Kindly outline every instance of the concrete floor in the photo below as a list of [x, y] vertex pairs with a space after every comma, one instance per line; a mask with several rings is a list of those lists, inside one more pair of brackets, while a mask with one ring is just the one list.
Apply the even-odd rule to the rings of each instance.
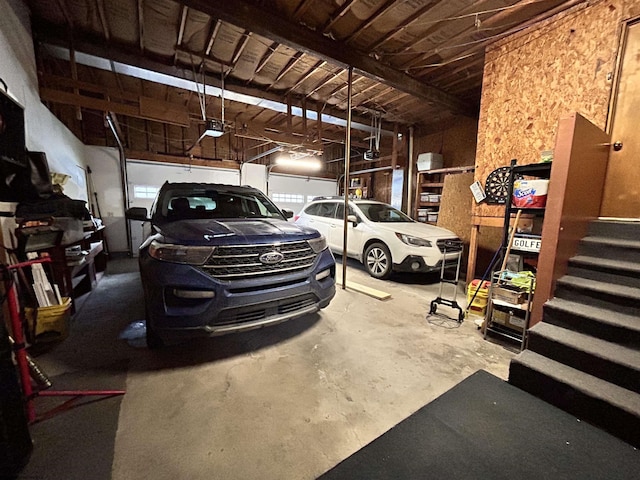
[[[262, 330], [192, 342], [152, 352], [145, 348], [142, 297], [135, 260], [113, 260], [97, 288], [79, 305], [69, 338], [37, 359], [54, 381], [54, 388], [126, 388], [126, 395], [80, 406], [67, 413], [31, 427], [36, 445], [32, 459], [20, 478], [111, 479], [192, 479], [314, 479], [480, 368], [506, 380], [514, 346], [485, 341], [472, 320], [460, 324], [443, 318], [426, 319], [430, 301], [438, 295], [439, 275], [400, 275], [383, 282], [369, 277], [356, 262], [349, 263], [348, 279], [392, 294], [391, 300], [379, 301], [350, 290], [339, 289], [331, 305], [320, 313]], [[41, 411], [49, 400], [37, 399], [36, 408]], [[462, 288], [458, 299], [465, 303]]]

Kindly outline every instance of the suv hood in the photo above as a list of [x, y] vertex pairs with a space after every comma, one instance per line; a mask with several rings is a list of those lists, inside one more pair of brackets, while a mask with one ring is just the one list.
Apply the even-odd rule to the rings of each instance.
[[414, 236], [427, 239], [457, 238], [456, 234], [446, 229], [439, 227], [419, 222], [392, 222], [388, 223], [382, 222], [374, 222], [375, 228]]
[[291, 223], [284, 220], [261, 218], [260, 219], [190, 220], [182, 220], [157, 226], [157, 230], [167, 243], [171, 243], [191, 245], [217, 245], [246, 243], [271, 243], [279, 241], [293, 241], [318, 237], [316, 230]]

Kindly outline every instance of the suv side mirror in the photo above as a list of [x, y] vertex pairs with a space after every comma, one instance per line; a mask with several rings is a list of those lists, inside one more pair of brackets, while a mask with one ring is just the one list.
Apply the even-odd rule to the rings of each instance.
[[125, 217], [129, 220], [149, 221], [150, 219], [148, 218], [147, 209], [143, 207], [132, 207], [127, 209], [125, 213]]
[[358, 220], [356, 215], [355, 215], [352, 214], [347, 216], [347, 221], [351, 223], [355, 226], [358, 224]]
[[285, 218], [288, 219], [292, 218], [294, 215], [294, 211], [289, 209], [283, 208], [281, 210]]

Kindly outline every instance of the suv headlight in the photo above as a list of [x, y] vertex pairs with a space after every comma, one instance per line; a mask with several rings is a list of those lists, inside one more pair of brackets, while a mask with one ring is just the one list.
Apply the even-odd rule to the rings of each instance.
[[162, 243], [154, 239], [149, 246], [149, 255], [158, 260], [176, 263], [195, 265], [203, 265], [215, 250], [215, 247], [191, 246], [187, 246]]
[[307, 241], [309, 245], [315, 253], [319, 253], [327, 248], [327, 244], [326, 239], [322, 234], [320, 237], [312, 239], [307, 240]]
[[427, 247], [431, 247], [432, 243], [428, 240], [421, 238], [405, 234], [400, 233], [396, 233], [397, 238], [401, 240], [404, 243], [411, 246]]

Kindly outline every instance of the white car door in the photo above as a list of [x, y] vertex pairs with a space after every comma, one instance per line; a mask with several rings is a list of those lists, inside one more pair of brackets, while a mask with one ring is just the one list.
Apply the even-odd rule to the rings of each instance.
[[335, 202], [320, 202], [309, 206], [305, 211], [306, 219], [305, 225], [317, 230], [329, 241], [331, 223], [334, 215], [336, 205]]
[[[334, 220], [331, 225], [329, 245], [337, 252], [342, 253], [343, 249], [344, 235], [344, 203], [338, 203]], [[348, 222], [347, 225], [348, 230], [347, 235], [347, 255], [354, 257], [362, 254], [362, 240], [363, 236], [360, 222], [355, 228], [352, 222]], [[349, 208], [349, 215], [356, 215], [351, 206]]]

